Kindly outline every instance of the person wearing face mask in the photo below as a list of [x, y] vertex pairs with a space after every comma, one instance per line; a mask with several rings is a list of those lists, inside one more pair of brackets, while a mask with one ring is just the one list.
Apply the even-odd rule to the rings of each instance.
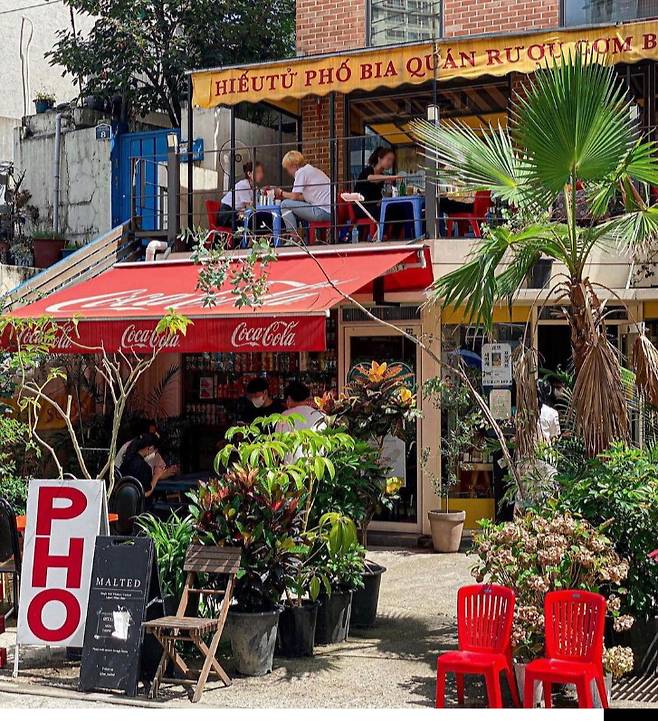
[[241, 419], [244, 423], [251, 424], [257, 417], [268, 416], [275, 413], [282, 413], [285, 409], [285, 407], [279, 398], [273, 398], [270, 393], [268, 383], [265, 378], [255, 378], [248, 383], [245, 393], [245, 400], [241, 415]]

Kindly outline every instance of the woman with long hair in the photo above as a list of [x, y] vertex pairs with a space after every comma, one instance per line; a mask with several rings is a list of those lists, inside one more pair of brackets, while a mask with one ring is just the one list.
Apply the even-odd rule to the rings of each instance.
[[[371, 154], [366, 165], [361, 172], [356, 181], [354, 190], [362, 195], [364, 199], [364, 206], [375, 220], [379, 222], [381, 202], [383, 195], [383, 187], [386, 182], [394, 182], [404, 176], [394, 175], [389, 172], [395, 167], [396, 159], [395, 151], [391, 147], [378, 146]], [[387, 215], [387, 221], [395, 221], [399, 219], [393, 216], [395, 212], [395, 206], [391, 206]], [[368, 217], [357, 204], [355, 211], [359, 217]], [[366, 230], [363, 226], [359, 229], [360, 233]]]
[[145, 497], [149, 498], [153, 493], [162, 473], [160, 468], [152, 469], [146, 459], [156, 451], [159, 441], [156, 435], [149, 433], [143, 433], [132, 441], [127, 449], [119, 470], [123, 476], [130, 476], [138, 480], [144, 489]]

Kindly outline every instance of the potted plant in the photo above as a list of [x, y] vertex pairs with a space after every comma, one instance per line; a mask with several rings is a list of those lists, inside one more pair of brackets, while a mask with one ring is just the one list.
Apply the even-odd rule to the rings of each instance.
[[356, 541], [356, 528], [352, 519], [337, 513], [327, 513], [322, 516], [317, 527], [304, 532], [308, 552], [297, 575], [292, 579], [290, 588], [286, 592], [284, 608], [279, 621], [277, 647], [279, 655], [290, 657], [313, 656], [318, 612], [320, 606], [319, 596], [323, 590], [325, 596], [331, 596], [332, 592], [331, 579], [323, 571], [321, 560], [328, 553], [338, 553], [341, 548], [347, 548]]
[[194, 535], [194, 520], [190, 515], [181, 519], [175, 511], [166, 521], [149, 514], [143, 514], [136, 519], [136, 524], [153, 542], [157, 564], [161, 595], [163, 603], [165, 615], [175, 615], [181, 596], [185, 580], [185, 573], [183, 569], [185, 555]]
[[378, 487], [371, 487], [367, 497], [367, 505], [361, 521], [361, 536], [363, 544], [367, 547], [367, 528], [378, 508], [390, 502], [386, 487], [390, 471], [382, 461], [384, 441], [391, 436], [404, 440], [406, 423], [419, 415], [416, 405], [416, 395], [409, 387], [409, 380], [405, 375], [402, 366], [372, 361], [371, 365], [355, 375], [338, 398], [329, 393], [315, 400], [316, 404], [325, 414], [328, 426], [345, 430], [352, 437], [366, 442], [377, 451], [377, 457], [382, 465]]
[[[333, 465], [327, 456], [333, 442], [314, 430], [294, 430], [279, 432], [273, 430], [278, 422], [294, 423], [294, 417], [274, 415], [258, 419], [248, 427], [233, 427], [226, 432], [227, 444], [214, 460], [218, 477], [201, 486], [196, 496], [194, 511], [201, 536], [206, 543], [238, 545], [243, 549], [241, 567], [235, 590], [236, 608], [229, 613], [231, 643], [238, 671], [246, 675], [261, 675], [271, 672], [282, 597], [299, 575], [308, 544], [304, 534], [311, 511], [315, 486], [325, 473], [332, 473]], [[334, 442], [350, 442], [345, 434]]]
[[[375, 508], [379, 505], [390, 506], [398, 487], [397, 480], [388, 478], [390, 471], [381, 461], [379, 450], [366, 441], [356, 439], [353, 446], [336, 448], [330, 456], [335, 468], [335, 475], [325, 477], [319, 486], [314, 507], [317, 514], [335, 512], [351, 518], [364, 532]], [[386, 571], [385, 567], [366, 558], [363, 575], [363, 586], [353, 592], [350, 622], [350, 628], [370, 628], [375, 624], [382, 573]], [[336, 428], [325, 429], [326, 434], [336, 433]]]
[[[359, 524], [362, 544], [367, 548], [367, 533], [370, 522], [378, 509], [392, 506], [400, 480], [391, 477], [391, 471], [382, 458], [383, 443], [388, 435], [404, 439], [406, 423], [418, 416], [415, 397], [401, 367], [372, 361], [371, 365], [356, 375], [337, 399], [331, 393], [315, 399], [316, 405], [325, 413], [328, 429], [344, 429], [361, 444], [353, 450], [343, 454], [335, 463], [341, 482], [336, 482], [326, 495], [327, 507], [321, 506], [326, 510], [340, 510], [355, 519]], [[363, 578], [355, 595], [356, 606], [355, 626], [368, 627], [374, 625], [382, 573], [387, 569], [370, 561], [364, 564]]]
[[[620, 613], [616, 599], [622, 582], [628, 574], [629, 566], [617, 553], [609, 539], [586, 521], [557, 510], [555, 502], [550, 502], [543, 510], [530, 510], [512, 522], [497, 524], [487, 521], [480, 521], [481, 531], [474, 536], [472, 549], [468, 552], [476, 559], [472, 572], [478, 583], [497, 583], [512, 588], [516, 595], [515, 617], [512, 633], [516, 678], [522, 696], [527, 663], [541, 655], [544, 645], [544, 627], [543, 612], [544, 596], [548, 591], [562, 589], [585, 589], [603, 594], [608, 600], [608, 612], [618, 626], [632, 624], [632, 618]], [[610, 650], [615, 656], [621, 652]]]
[[348, 531], [343, 533], [341, 538], [327, 544], [325, 552], [316, 562], [317, 572], [327, 579], [326, 586], [320, 593], [320, 605], [318, 611], [315, 640], [317, 645], [340, 643], [348, 639], [353, 591], [363, 587], [363, 576], [365, 560], [365, 548], [357, 542], [355, 526], [352, 534]]
[[66, 244], [66, 239], [61, 233], [57, 233], [51, 230], [33, 231], [32, 238], [32, 248], [34, 259], [34, 267], [41, 268], [46, 268], [61, 260], [61, 253]]
[[75, 242], [71, 241], [67, 241], [65, 245], [61, 251], [61, 258], [63, 259], [69, 256], [77, 251], [79, 247]]
[[55, 94], [46, 90], [41, 90], [36, 93], [34, 100], [35, 110], [36, 114], [42, 114], [53, 108], [55, 103]]
[[440, 509], [428, 511], [428, 515], [431, 531], [433, 547], [436, 552], [455, 553], [459, 551], [466, 514], [464, 510], [450, 511], [450, 487], [458, 483], [461, 465], [466, 453], [472, 449], [476, 438], [485, 425], [481, 412], [473, 408], [468, 388], [463, 384], [452, 379], [444, 380], [436, 378], [428, 382], [425, 387], [425, 393], [441, 409], [444, 429], [441, 445], [442, 471], [438, 477], [431, 477], [436, 494], [442, 502]]

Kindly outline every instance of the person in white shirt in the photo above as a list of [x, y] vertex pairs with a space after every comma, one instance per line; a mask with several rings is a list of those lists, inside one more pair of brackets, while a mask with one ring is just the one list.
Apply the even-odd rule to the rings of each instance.
[[310, 396], [310, 392], [307, 386], [302, 383], [297, 381], [292, 381], [286, 388], [284, 394], [285, 401], [287, 408], [283, 413], [284, 416], [296, 415], [302, 417], [302, 419], [294, 419], [292, 427], [288, 422], [283, 421], [278, 423], [275, 430], [278, 432], [284, 432], [292, 430], [307, 430], [305, 429], [317, 430], [322, 428], [324, 424], [324, 416], [322, 412], [311, 405]]
[[282, 158], [282, 165], [287, 172], [294, 177], [292, 192], [284, 191], [279, 188], [275, 189], [275, 197], [282, 200], [281, 207], [282, 218], [288, 230], [298, 238], [297, 225], [299, 220], [311, 221], [331, 221], [331, 182], [328, 176], [321, 170], [307, 163], [302, 153], [295, 151], [290, 151]]
[[[238, 212], [253, 204], [254, 194], [254, 188], [259, 186], [263, 182], [264, 176], [264, 168], [262, 163], [256, 162], [255, 167], [250, 161], [243, 165], [244, 178], [237, 182], [233, 190], [229, 190], [221, 199], [221, 203], [217, 218], [217, 225], [236, 229]], [[235, 208], [233, 203], [235, 198]]]
[[546, 379], [540, 379], [537, 384], [538, 401], [540, 408], [540, 414], [538, 422], [538, 430], [540, 439], [550, 445], [558, 438], [560, 437], [561, 433], [558, 411], [548, 405], [552, 391], [550, 384]]

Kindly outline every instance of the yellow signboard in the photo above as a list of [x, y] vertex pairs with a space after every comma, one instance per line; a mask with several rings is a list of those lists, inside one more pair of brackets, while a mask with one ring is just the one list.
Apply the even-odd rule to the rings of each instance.
[[447, 38], [438, 42], [372, 49], [337, 55], [296, 58], [279, 62], [203, 71], [193, 73], [193, 101], [196, 106], [206, 108], [243, 102], [277, 101], [310, 95], [323, 96], [335, 91], [346, 94], [356, 90], [372, 91], [378, 88], [421, 84], [436, 78], [443, 81], [459, 78], [470, 79], [484, 75], [503, 76], [511, 72], [529, 73], [582, 47], [613, 63], [634, 63], [644, 59], [658, 59], [658, 28], [655, 20], [606, 27], [478, 38]]

